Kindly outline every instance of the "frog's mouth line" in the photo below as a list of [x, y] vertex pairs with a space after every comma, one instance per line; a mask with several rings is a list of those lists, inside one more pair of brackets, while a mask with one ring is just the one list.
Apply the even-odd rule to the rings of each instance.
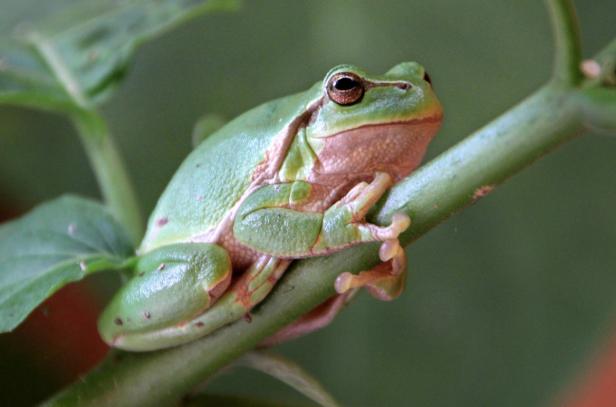
[[350, 132], [376, 127], [387, 126], [417, 126], [425, 124], [437, 124], [441, 122], [443, 117], [443, 113], [434, 115], [421, 118], [406, 120], [393, 121], [389, 122], [373, 123], [363, 124], [359, 126], [352, 128], [343, 130], [329, 135], [318, 137], [316, 138], [326, 139], [344, 134]]

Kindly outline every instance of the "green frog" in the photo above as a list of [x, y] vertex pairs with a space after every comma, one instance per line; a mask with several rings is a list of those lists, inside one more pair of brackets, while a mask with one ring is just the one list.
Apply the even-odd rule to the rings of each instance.
[[294, 259], [327, 255], [364, 242], [381, 242], [379, 253], [382, 264], [357, 275], [342, 273], [334, 285], [339, 296], [327, 303], [323, 312], [310, 314], [280, 332], [279, 339], [290, 338], [325, 325], [348, 295], [363, 286], [378, 299], [388, 300], [397, 297], [403, 289], [406, 275], [406, 258], [397, 238], [411, 223], [407, 215], [397, 213], [388, 226], [378, 226], [365, 221], [366, 214], [392, 185], [409, 175], [419, 164], [442, 119], [442, 109], [423, 67], [411, 61], [395, 66], [383, 75], [371, 75], [352, 65], [340, 65], [329, 71], [324, 78], [306, 91], [266, 103], [243, 114], [204, 139], [181, 165], [158, 202], [150, 218], [145, 236], [131, 265], [133, 270], [132, 278], [119, 291], [100, 317], [99, 330], [103, 339], [112, 346], [128, 350], [143, 351], [174, 346], [194, 340], [247, 315], [253, 307], [265, 298]]

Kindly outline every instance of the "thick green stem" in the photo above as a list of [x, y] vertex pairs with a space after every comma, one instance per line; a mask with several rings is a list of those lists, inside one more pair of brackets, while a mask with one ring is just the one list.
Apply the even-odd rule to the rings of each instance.
[[80, 111], [71, 117], [80, 135], [83, 144], [89, 158], [103, 196], [112, 213], [126, 229], [135, 243], [141, 239], [143, 232], [143, 223], [136, 197], [125, 168], [104, 121], [99, 115], [91, 111]]

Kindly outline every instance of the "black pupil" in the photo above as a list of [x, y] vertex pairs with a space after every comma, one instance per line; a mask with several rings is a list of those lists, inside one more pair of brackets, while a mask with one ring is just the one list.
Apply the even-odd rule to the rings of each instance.
[[344, 78], [337, 79], [334, 83], [334, 85], [333, 85], [336, 90], [343, 91], [349, 90], [353, 89], [358, 86], [358, 82], [355, 80], [349, 77], [342, 77]]

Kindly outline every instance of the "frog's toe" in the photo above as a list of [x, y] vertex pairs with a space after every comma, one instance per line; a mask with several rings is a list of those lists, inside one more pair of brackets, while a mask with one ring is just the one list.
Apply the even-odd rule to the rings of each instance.
[[407, 214], [397, 213], [392, 216], [392, 222], [389, 226], [385, 227], [375, 226], [377, 225], [366, 224], [365, 226], [369, 229], [374, 240], [381, 241], [385, 242], [391, 240], [397, 240], [399, 235], [406, 230], [411, 225], [411, 221]]
[[350, 203], [358, 198], [368, 186], [369, 184], [366, 182], [361, 182], [356, 185], [340, 200], [339, 204], [346, 204]]
[[392, 235], [392, 238], [396, 238], [409, 227], [411, 223], [411, 219], [408, 215], [401, 213], [395, 213], [392, 218], [392, 222], [387, 228]]
[[400, 250], [402, 249], [398, 240], [397, 239], [385, 240], [380, 247], [379, 252], [379, 258], [384, 262], [388, 261], [395, 257]]
[[361, 272], [356, 275], [346, 272], [339, 275], [336, 280], [335, 284], [335, 288], [338, 293], [342, 294], [358, 288], [365, 287], [372, 296], [380, 300], [389, 301], [398, 297], [402, 292], [404, 288], [406, 277], [406, 262], [395, 258], [388, 262], [381, 263], [370, 270]]

